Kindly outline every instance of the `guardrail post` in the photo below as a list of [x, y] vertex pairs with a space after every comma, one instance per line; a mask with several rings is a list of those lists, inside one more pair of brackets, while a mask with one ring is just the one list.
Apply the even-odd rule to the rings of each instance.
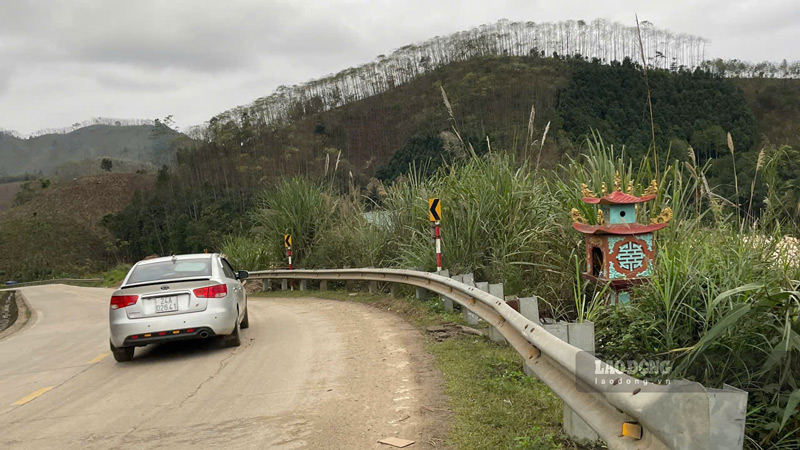
[[302, 279], [301, 281], [300, 279], [299, 289], [302, 291], [304, 291], [308, 290], [308, 280]]
[[539, 315], [538, 302], [538, 298], [535, 296], [531, 297], [525, 297], [519, 299], [519, 310], [521, 315], [537, 324], [541, 325]]
[[[541, 325], [538, 306], [538, 299], [535, 295], [531, 297], [524, 297], [519, 299], [519, 309], [521, 315], [539, 325]], [[534, 376], [534, 374], [527, 364], [523, 364], [523, 372], [529, 376]]]
[[281, 290], [288, 290], [288, 279], [281, 279]]
[[399, 293], [399, 285], [395, 283], [391, 283], [390, 286], [390, 295], [393, 297], [398, 297]]
[[[471, 325], [477, 325], [481, 319], [477, 315], [470, 311], [466, 308], [462, 307], [462, 311], [463, 317], [466, 322]], [[489, 286], [488, 282], [479, 282], [475, 283], [472, 283], [476, 288], [488, 293]]]
[[[558, 338], [594, 355], [595, 350], [594, 329], [594, 324], [590, 322], [580, 323], [570, 323], [560, 322], [558, 323], [542, 325], [546, 330]], [[564, 404], [563, 409], [563, 426], [565, 433], [578, 443], [596, 442], [600, 438], [574, 411]], [[519, 298], [520, 314], [532, 321], [541, 325], [539, 316], [538, 297]], [[531, 377], [533, 372], [524, 364], [524, 372]]]
[[[416, 298], [420, 300], [426, 300], [430, 297], [430, 293], [429, 291], [425, 289], [420, 287], [416, 287], [415, 291], [416, 293]], [[417, 270], [420, 271], [424, 271], [423, 267], [418, 267]]]
[[[453, 307], [453, 303], [452, 300], [441, 294], [440, 299], [440, 300], [445, 310], [452, 311]], [[449, 271], [449, 270], [444, 269], [446, 270], [441, 270], [436, 273], [441, 276], [446, 278], [450, 278]], [[449, 310], [447, 306], [449, 301]]]
[[268, 279], [262, 279], [262, 292], [265, 292], [270, 290], [270, 280]]
[[[498, 283], [496, 284], [488, 284], [488, 292], [492, 295], [504, 301], [505, 301], [503, 283]], [[491, 340], [497, 343], [506, 343], [507, 341], [497, 329], [492, 325], [489, 330], [489, 336]]]
[[[565, 433], [571, 437], [571, 439], [579, 443], [585, 443], [594, 442], [600, 439], [596, 432], [568, 406], [564, 403], [563, 408], [563, 426]], [[594, 355], [595, 351], [595, 342], [594, 323], [590, 322], [584, 322], [582, 323], [566, 323], [567, 341], [570, 344]]]
[[376, 294], [378, 291], [378, 282], [373, 280], [368, 283], [368, 290], [370, 294]]
[[323, 291], [327, 291], [328, 289], [328, 280], [321, 280], [320, 283], [320, 290]]
[[[454, 310], [454, 304], [452, 300], [453, 299], [446, 298], [444, 302], [444, 307], [446, 311], [453, 312]], [[460, 282], [464, 281], [463, 280], [463, 276], [461, 275], [454, 275], [450, 277], [450, 278], [455, 281]]]

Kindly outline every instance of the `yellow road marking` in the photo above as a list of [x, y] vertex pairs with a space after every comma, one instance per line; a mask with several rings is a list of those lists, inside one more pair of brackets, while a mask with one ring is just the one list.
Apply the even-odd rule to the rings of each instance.
[[25, 404], [33, 400], [47, 392], [56, 386], [48, 386], [50, 387], [45, 387], [38, 390], [20, 399], [13, 403], [14, 406], [20, 406]]
[[106, 352], [108, 353], [103, 353], [99, 355], [90, 361], [90, 364], [94, 364], [98, 363], [111, 354], [110, 352]]

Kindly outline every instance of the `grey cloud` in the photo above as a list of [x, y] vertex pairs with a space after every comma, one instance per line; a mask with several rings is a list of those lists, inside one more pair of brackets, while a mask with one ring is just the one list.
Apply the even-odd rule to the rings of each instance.
[[94, 116], [133, 117], [157, 117], [173, 113], [181, 126], [199, 123], [222, 111], [270, 94], [279, 84], [295, 84], [364, 63], [404, 45], [493, 22], [503, 17], [516, 21], [550, 21], [603, 18], [632, 23], [634, 15], [675, 32], [700, 35], [712, 39], [706, 56], [747, 59], [800, 59], [794, 44], [800, 34], [800, 7], [795, 0], [674, 0], [666, 3], [641, 0], [607, 0], [599, 3], [583, 0], [492, 0], [403, 1], [375, 0], [318, 1], [302, 0], [135, 0], [0, 0], [0, 126], [26, 132], [39, 128], [62, 126]]
[[[133, 2], [85, 2], [76, 6], [71, 2], [54, 2], [51, 8], [39, 8], [15, 2], [1, 7], [7, 12], [0, 21], [4, 29], [0, 35], [33, 36], [46, 39], [66, 57], [86, 62], [110, 63], [159, 69], [175, 67], [198, 71], [219, 72], [251, 67], [262, 53], [284, 54], [332, 52], [344, 48], [351, 49], [358, 46], [355, 34], [326, 17], [322, 9], [305, 10], [302, 6], [292, 3], [194, 2], [137, 1]], [[15, 14], [31, 14], [24, 27], [8, 18]]]

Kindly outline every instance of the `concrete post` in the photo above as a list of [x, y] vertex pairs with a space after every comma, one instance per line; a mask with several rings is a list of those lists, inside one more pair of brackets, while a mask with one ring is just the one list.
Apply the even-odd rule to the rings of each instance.
[[568, 325], [566, 322], [557, 322], [559, 323], [547, 324], [542, 325], [549, 333], [566, 342], [569, 342]]
[[[449, 300], [451, 311], [452, 309], [452, 300], [451, 300], [444, 296], [440, 296], [440, 300], [443, 305], [445, 305]], [[438, 271], [437, 274], [446, 278], [450, 278], [449, 272], [450, 271], [445, 269], [445, 270]], [[447, 309], [446, 306], [445, 309]]]
[[320, 283], [320, 290], [323, 291], [327, 291], [328, 289], [328, 280], [321, 280]]
[[[353, 282], [350, 280], [346, 280], [345, 283], [345, 290], [348, 292], [352, 292], [353, 290]], [[350, 265], [342, 267], [345, 269], [349, 269], [351, 267], [349, 266]]]
[[[563, 407], [563, 421], [565, 433], [569, 435], [571, 439], [579, 443], [588, 443], [598, 441], [599, 437], [595, 431], [569, 407], [565, 404]], [[568, 342], [572, 345], [593, 354], [595, 350], [594, 325], [591, 321], [583, 323], [571, 323], [565, 324], [568, 336]]]
[[538, 302], [538, 298], [534, 296], [535, 297], [527, 297], [519, 299], [520, 314], [537, 324], [541, 325], [539, 315]]
[[[501, 282], [496, 284], [488, 284], [488, 292], [492, 295], [504, 301], [505, 301], [503, 284]], [[506, 343], [505, 339], [499, 331], [492, 325], [489, 330], [489, 335], [490, 339], [494, 342], [501, 343]]]
[[395, 283], [391, 283], [390, 288], [390, 295], [393, 297], [398, 297], [399, 293], [399, 285]]
[[300, 291], [304, 291], [308, 290], [308, 280], [302, 279], [304, 280], [300, 280], [299, 287]]
[[[481, 319], [477, 315], [473, 313], [466, 308], [462, 308], [463, 317], [466, 322], [471, 325], [477, 325]], [[488, 292], [488, 283], [482, 282], [472, 283], [479, 289]]]
[[[453, 312], [454, 310], [454, 304], [453, 300], [445, 297], [444, 300], [444, 309], [449, 312]], [[454, 275], [450, 277], [450, 278], [455, 281], [460, 282], [464, 281], [463, 280], [463, 276], [459, 275]]]
[[574, 346], [593, 354], [595, 353], [595, 331], [593, 322], [584, 322], [582, 323], [568, 323], [567, 326], [569, 343]]
[[378, 285], [377, 281], [369, 281], [368, 285], [368, 289], [370, 294], [374, 294], [378, 293]]
[[281, 290], [285, 290], [284, 291], [289, 289], [288, 286], [288, 280], [286, 279], [281, 279]]
[[[582, 323], [572, 323], [560, 322], [553, 324], [542, 324], [539, 318], [538, 301], [537, 297], [520, 298], [520, 313], [530, 320], [542, 326], [549, 332], [560, 339], [593, 354], [595, 350], [594, 331], [594, 324], [590, 322]], [[564, 404], [563, 409], [563, 425], [565, 433], [578, 443], [585, 443], [597, 441], [600, 437], [572, 410]], [[528, 375], [533, 375], [526, 365], [524, 365], [524, 372]]]
[[488, 292], [492, 295], [501, 299], [505, 299], [504, 292], [503, 284], [502, 283], [499, 283], [495, 284], [489, 284], [489, 287]]
[[270, 290], [270, 280], [268, 279], [262, 279], [262, 292], [265, 292]]
[[[416, 293], [416, 298], [420, 300], [426, 300], [430, 297], [430, 293], [429, 291], [425, 289], [420, 287], [416, 287], [415, 291]], [[420, 271], [425, 270], [421, 267], [418, 267], [417, 270]]]

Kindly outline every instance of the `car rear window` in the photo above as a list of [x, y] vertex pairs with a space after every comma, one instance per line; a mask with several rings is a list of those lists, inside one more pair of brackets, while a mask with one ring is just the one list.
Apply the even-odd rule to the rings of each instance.
[[138, 265], [131, 274], [126, 284], [127, 285], [176, 279], [189, 278], [209, 278], [211, 275], [211, 262], [210, 258], [204, 258], [200, 259], [186, 259], [171, 261], [157, 262]]

